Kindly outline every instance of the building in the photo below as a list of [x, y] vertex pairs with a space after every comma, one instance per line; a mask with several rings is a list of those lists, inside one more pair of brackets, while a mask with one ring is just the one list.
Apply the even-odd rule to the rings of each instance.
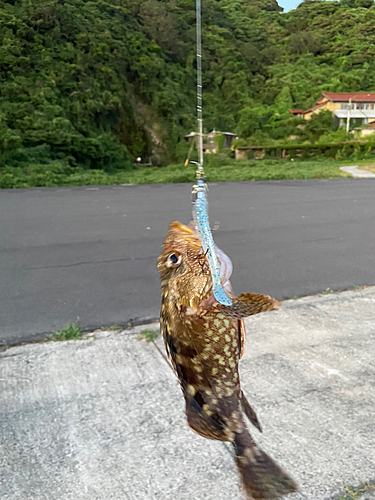
[[303, 118], [304, 111], [301, 109], [289, 109], [289, 112], [295, 116], [301, 118]]
[[[236, 134], [228, 132], [219, 132], [214, 129], [213, 131], [208, 134], [203, 134], [203, 149], [204, 153], [216, 153], [218, 150], [217, 138], [220, 136], [224, 136], [223, 148], [227, 149], [231, 147], [233, 140], [239, 138]], [[198, 133], [192, 132], [184, 137], [187, 142], [192, 142], [197, 135], [198, 137]]]
[[354, 131], [358, 133], [359, 138], [363, 138], [369, 135], [371, 135], [375, 133], [375, 121], [370, 123], [365, 127], [358, 127], [354, 128]]
[[375, 122], [375, 93], [365, 93], [361, 92], [347, 93], [341, 93], [323, 92], [316, 102], [316, 105], [306, 111], [293, 109], [289, 110], [291, 114], [303, 118], [307, 120], [311, 119], [312, 115], [317, 114], [324, 110], [331, 111], [338, 123], [339, 127], [346, 126], [349, 120], [356, 120], [356, 124], [360, 125], [369, 125]]

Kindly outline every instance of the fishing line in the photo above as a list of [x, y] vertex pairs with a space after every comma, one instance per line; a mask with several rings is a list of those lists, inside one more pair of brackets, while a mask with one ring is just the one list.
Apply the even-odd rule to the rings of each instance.
[[191, 162], [197, 164], [196, 177], [196, 183], [192, 189], [193, 219], [195, 223], [195, 228], [201, 243], [203, 251], [206, 254], [211, 273], [213, 286], [213, 294], [216, 300], [220, 303], [227, 306], [231, 306], [232, 302], [222, 287], [220, 277], [220, 269], [214, 246], [214, 243], [209, 223], [207, 194], [208, 188], [204, 181], [205, 178], [203, 164], [203, 125], [202, 102], [202, 51], [201, 36], [202, 32], [201, 23], [201, 0], [196, 0], [196, 27], [197, 49], [197, 109], [198, 131], [198, 141], [197, 145], [199, 162]]

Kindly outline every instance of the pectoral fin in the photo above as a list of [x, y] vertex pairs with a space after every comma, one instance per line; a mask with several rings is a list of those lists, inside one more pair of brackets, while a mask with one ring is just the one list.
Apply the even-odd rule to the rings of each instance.
[[239, 319], [256, 314], [277, 309], [281, 304], [276, 300], [267, 295], [248, 293], [243, 293], [236, 297], [232, 298], [232, 306], [225, 306], [218, 303], [216, 307], [226, 316], [235, 319]]

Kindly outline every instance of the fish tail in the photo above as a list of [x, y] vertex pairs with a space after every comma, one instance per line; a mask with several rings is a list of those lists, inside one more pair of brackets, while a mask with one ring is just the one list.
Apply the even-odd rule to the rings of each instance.
[[248, 500], [275, 500], [287, 494], [298, 490], [298, 486], [289, 475], [285, 472], [265, 453], [256, 444], [251, 437], [248, 431], [245, 428], [242, 433], [236, 434], [233, 443], [236, 454], [237, 463]]

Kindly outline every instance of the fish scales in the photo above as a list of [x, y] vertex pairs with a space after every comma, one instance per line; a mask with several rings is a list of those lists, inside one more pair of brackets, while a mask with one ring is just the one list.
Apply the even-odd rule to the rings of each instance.
[[[277, 308], [280, 303], [266, 295], [246, 293], [235, 297], [227, 275], [223, 277], [223, 287], [232, 300], [232, 306], [224, 306], [215, 300], [212, 293], [212, 281], [208, 262], [202, 251], [200, 242], [193, 228], [173, 221], [163, 243], [163, 250], [158, 259], [158, 268], [161, 278], [162, 300], [160, 322], [167, 353], [179, 381], [185, 401], [187, 421], [191, 429], [205, 438], [232, 442], [238, 467], [248, 499], [261, 500], [272, 500], [297, 490], [297, 484], [270, 457], [259, 448], [251, 436], [245, 423], [244, 414], [261, 432], [261, 427], [255, 412], [247, 400], [241, 389], [238, 371], [238, 365], [243, 352], [245, 341], [244, 317]], [[221, 269], [231, 270], [230, 259], [219, 250], [219, 264]]]

